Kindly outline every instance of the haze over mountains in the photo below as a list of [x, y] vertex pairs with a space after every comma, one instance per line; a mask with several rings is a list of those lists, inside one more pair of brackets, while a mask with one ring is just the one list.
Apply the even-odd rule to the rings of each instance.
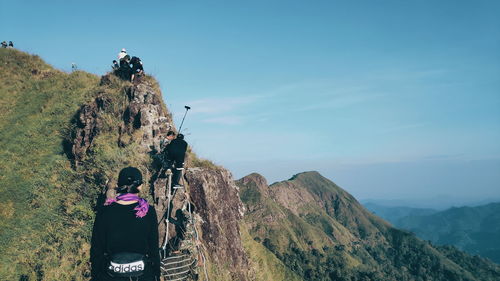
[[500, 203], [492, 203], [484, 205], [473, 207], [468, 206], [451, 208], [443, 211], [438, 211], [427, 209], [419, 209], [400, 207], [385, 207], [372, 204], [365, 204], [365, 206], [376, 214], [389, 221], [396, 227], [410, 231], [416, 234], [419, 238], [431, 241], [437, 245], [452, 245], [471, 254], [478, 255], [488, 258], [497, 263], [500, 263]]
[[441, 211], [454, 207], [460, 207], [467, 206], [472, 207], [484, 205], [491, 203], [500, 202], [500, 198], [494, 196], [490, 197], [472, 198], [454, 196], [436, 195], [436, 196], [425, 198], [404, 198], [370, 199], [361, 199], [360, 201], [363, 205], [372, 207], [385, 209], [395, 207], [409, 208], [414, 209], [427, 209]]
[[376, 215], [386, 220], [397, 227], [399, 220], [405, 217], [411, 216], [428, 215], [438, 212], [438, 211], [434, 209], [424, 208], [418, 208], [395, 206], [385, 206], [374, 203], [370, 201], [367, 203], [362, 203], [364, 207], [371, 211]]
[[[89, 243], [96, 204], [111, 190], [118, 171], [124, 166], [133, 165], [139, 167], [144, 173], [149, 191], [143, 194], [160, 212], [164, 206], [161, 191], [166, 184], [156, 176], [159, 172], [151, 156], [164, 130], [175, 127], [155, 79], [147, 75], [140, 83], [132, 84], [109, 74], [101, 77], [80, 71], [65, 73], [53, 68], [38, 57], [15, 50], [0, 49], [0, 62], [3, 74], [0, 78], [0, 163], [0, 195], [6, 207], [0, 210], [0, 253], [0, 280], [89, 280]], [[269, 186], [263, 176], [252, 174], [234, 182], [229, 171], [206, 160], [200, 159], [190, 151], [187, 161], [186, 179], [191, 200], [196, 206], [197, 226], [201, 231], [199, 242], [206, 255], [206, 276], [211, 280], [267, 281], [272, 280], [368, 280], [385, 281], [390, 280], [495, 281], [500, 277], [500, 266], [479, 257], [469, 255], [452, 247], [436, 247], [408, 232], [397, 229], [367, 210], [348, 192], [316, 172], [305, 172]]]

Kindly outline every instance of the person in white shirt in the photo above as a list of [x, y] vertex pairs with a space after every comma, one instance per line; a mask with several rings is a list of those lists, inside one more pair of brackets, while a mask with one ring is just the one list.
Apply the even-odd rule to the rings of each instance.
[[123, 59], [124, 59], [127, 54], [126, 50], [124, 47], [118, 55], [118, 59], [119, 61]]

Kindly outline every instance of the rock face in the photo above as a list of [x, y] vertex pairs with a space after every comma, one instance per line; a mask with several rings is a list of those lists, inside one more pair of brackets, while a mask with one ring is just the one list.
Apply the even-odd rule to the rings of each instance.
[[[161, 93], [155, 92], [151, 85], [145, 83], [126, 87], [124, 91], [127, 98], [124, 109], [115, 109], [116, 105], [120, 103], [120, 99], [105, 92], [100, 92], [92, 102], [81, 107], [76, 116], [76, 129], [74, 133], [71, 147], [72, 157], [76, 162], [83, 160], [88, 152], [92, 149], [92, 145], [95, 138], [103, 128], [102, 123], [102, 118], [105, 118], [105, 114], [121, 114], [122, 123], [115, 128], [105, 128], [112, 130], [117, 129], [119, 134], [118, 145], [125, 146], [133, 141], [137, 141], [145, 153], [159, 150], [161, 138], [167, 131], [173, 129], [171, 117], [165, 109], [162, 103], [161, 97]], [[109, 74], [101, 78], [101, 86], [112, 83]], [[138, 140], [134, 134], [140, 130], [141, 135]]]
[[210, 259], [215, 263], [219, 265], [225, 265], [226, 269], [231, 273], [231, 280], [247, 280], [247, 276], [249, 268], [248, 260], [241, 243], [239, 227], [239, 221], [243, 218], [244, 208], [239, 198], [238, 189], [228, 171], [221, 168], [212, 169], [200, 168], [196, 168], [187, 170], [186, 178], [190, 188], [190, 197], [202, 219], [201, 226], [202, 232], [201, 236], [204, 244], [209, 253]]
[[[195, 207], [195, 226], [200, 232], [200, 241], [210, 263], [217, 265], [218, 269], [230, 274], [230, 280], [248, 280], [249, 264], [246, 254], [243, 249], [239, 227], [239, 222], [243, 218], [244, 208], [238, 194], [238, 189], [228, 171], [222, 168], [188, 168], [185, 174], [184, 184], [186, 189], [178, 190], [173, 199], [171, 216], [175, 218], [176, 210], [181, 209], [189, 200]], [[156, 207], [160, 220], [159, 231], [161, 243], [165, 240], [166, 224], [163, 214], [167, 212], [168, 205], [166, 187], [167, 178], [158, 178], [153, 182]], [[170, 224], [168, 238], [170, 242], [177, 234], [175, 228]]]
[[[123, 117], [125, 124], [122, 128], [120, 136], [121, 136], [125, 133], [131, 134], [136, 130], [140, 128], [143, 134], [140, 143], [145, 151], [159, 151], [161, 136], [166, 134], [168, 130], [173, 129], [171, 118], [162, 106], [161, 97], [160, 93], [155, 93], [151, 87], [145, 84], [139, 84], [127, 89], [126, 93], [128, 98], [129, 104], [127, 108], [125, 109]], [[120, 142], [124, 142], [123, 141], [120, 137]]]
[[77, 128], [74, 134], [71, 150], [72, 155], [70, 156], [76, 161], [81, 161], [85, 156], [92, 144], [94, 139], [99, 133], [101, 127], [100, 113], [110, 106], [111, 100], [102, 94], [100, 94], [94, 101], [81, 107], [76, 118], [76, 124]]

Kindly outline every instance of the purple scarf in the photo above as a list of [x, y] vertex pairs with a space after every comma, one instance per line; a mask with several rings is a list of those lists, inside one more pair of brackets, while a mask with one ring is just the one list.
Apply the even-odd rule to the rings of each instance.
[[126, 193], [120, 195], [115, 198], [110, 198], [105, 201], [104, 205], [106, 206], [118, 201], [118, 200], [127, 201], [138, 201], [139, 205], [133, 209], [137, 211], [136, 213], [136, 217], [141, 218], [145, 216], [147, 214], [149, 207], [148, 201], [142, 198], [141, 198], [135, 194], [130, 193]]

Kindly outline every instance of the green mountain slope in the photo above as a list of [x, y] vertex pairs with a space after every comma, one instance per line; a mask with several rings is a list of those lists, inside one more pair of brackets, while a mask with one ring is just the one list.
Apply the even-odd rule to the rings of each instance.
[[257, 174], [252, 174], [237, 181], [240, 191], [240, 196], [246, 207], [245, 222], [253, 239], [263, 245], [289, 268], [304, 280], [497, 280], [500, 276], [500, 268], [494, 264], [483, 259], [466, 255], [452, 248], [436, 248], [409, 233], [396, 229], [361, 206], [352, 196], [336, 185], [316, 172], [307, 172], [296, 175], [289, 180], [268, 186], [264, 178]]
[[96, 76], [83, 72], [65, 73], [55, 70], [36, 56], [32, 56], [12, 49], [0, 49], [0, 64], [2, 68], [0, 79], [0, 196], [4, 205], [0, 212], [0, 261], [0, 280], [14, 280], [22, 276], [31, 280], [45, 280], [57, 275], [60, 280], [69, 279], [71, 272], [82, 271], [86, 266], [86, 254], [88, 250], [89, 223], [94, 214], [88, 197], [92, 195], [91, 189], [83, 190], [81, 177], [72, 169], [63, 150], [64, 137], [71, 126], [71, 119], [81, 104], [94, 95], [99, 80]]
[[493, 203], [481, 206], [453, 208], [430, 215], [422, 216], [408, 216], [397, 221], [396, 226], [413, 232], [422, 239], [429, 240], [438, 245], [452, 245], [469, 253], [478, 255], [489, 258], [497, 263], [500, 263], [500, 203]]

